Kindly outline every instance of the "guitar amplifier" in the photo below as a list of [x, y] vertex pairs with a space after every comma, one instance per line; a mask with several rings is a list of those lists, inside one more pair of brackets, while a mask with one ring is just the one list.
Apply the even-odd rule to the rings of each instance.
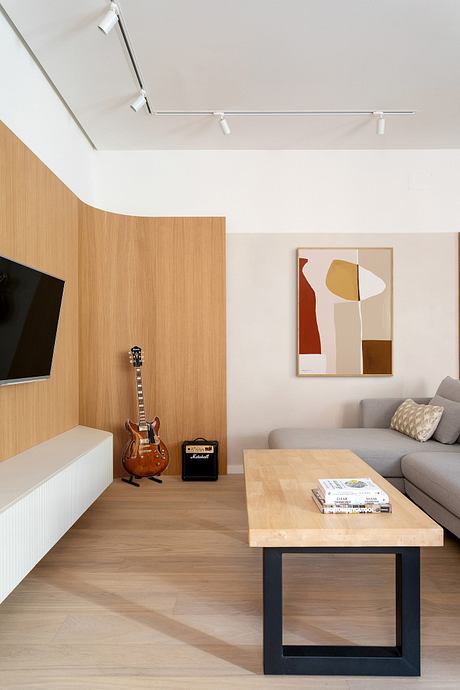
[[182, 480], [187, 481], [216, 481], [218, 478], [218, 441], [209, 441], [203, 438], [198, 438], [188, 441], [184, 441], [182, 445]]

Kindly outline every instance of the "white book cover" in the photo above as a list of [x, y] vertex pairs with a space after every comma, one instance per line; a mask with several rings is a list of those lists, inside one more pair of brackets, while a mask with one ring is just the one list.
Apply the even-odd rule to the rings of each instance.
[[393, 512], [390, 503], [383, 503], [375, 500], [369, 503], [358, 503], [359, 499], [356, 499], [355, 502], [348, 502], [340, 501], [330, 504], [326, 504], [320, 494], [318, 489], [312, 489], [312, 497], [315, 503], [323, 513], [354, 513], [367, 512], [376, 513], [380, 512], [389, 513]]
[[331, 479], [319, 479], [318, 484], [319, 490], [324, 499], [328, 503], [349, 498], [370, 500], [374, 499], [380, 503], [389, 503], [389, 496], [369, 478], [343, 478]]

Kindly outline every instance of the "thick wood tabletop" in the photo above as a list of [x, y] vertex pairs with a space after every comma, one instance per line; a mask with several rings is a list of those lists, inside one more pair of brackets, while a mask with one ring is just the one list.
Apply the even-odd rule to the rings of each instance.
[[[443, 529], [400, 492], [351, 451], [335, 450], [244, 450], [244, 465], [249, 531], [249, 545], [255, 547], [299, 547], [424, 546], [443, 546]], [[321, 514], [311, 496], [311, 490], [320, 478], [344, 478], [349, 477], [369, 477], [390, 496], [393, 510], [392, 514]]]

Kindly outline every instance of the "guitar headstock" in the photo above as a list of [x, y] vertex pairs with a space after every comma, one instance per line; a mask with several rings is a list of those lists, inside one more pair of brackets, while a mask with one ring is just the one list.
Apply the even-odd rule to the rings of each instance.
[[144, 359], [143, 355], [142, 350], [139, 346], [133, 346], [129, 352], [129, 360], [131, 365], [136, 368], [141, 367], [143, 363]]

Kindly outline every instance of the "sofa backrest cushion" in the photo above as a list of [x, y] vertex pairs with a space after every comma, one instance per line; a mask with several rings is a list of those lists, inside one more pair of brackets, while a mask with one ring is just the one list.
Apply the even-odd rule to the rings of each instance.
[[[391, 420], [396, 410], [406, 398], [367, 398], [360, 401], [360, 425], [364, 428], [389, 428]], [[416, 403], [425, 404], [429, 403], [430, 398], [412, 398]]]
[[455, 444], [460, 434], [460, 402], [456, 402], [443, 397], [439, 395], [435, 395], [430, 402], [430, 405], [441, 406], [445, 409], [433, 436], [433, 439], [445, 444]]
[[444, 413], [433, 437], [436, 440], [445, 444], [452, 444], [460, 441], [460, 406], [460, 381], [449, 376], [443, 379], [439, 386], [435, 396], [430, 403], [438, 405], [442, 405], [445, 409]]
[[460, 380], [448, 376], [443, 379], [436, 392], [436, 395], [440, 396], [449, 400], [455, 401], [460, 403]]

